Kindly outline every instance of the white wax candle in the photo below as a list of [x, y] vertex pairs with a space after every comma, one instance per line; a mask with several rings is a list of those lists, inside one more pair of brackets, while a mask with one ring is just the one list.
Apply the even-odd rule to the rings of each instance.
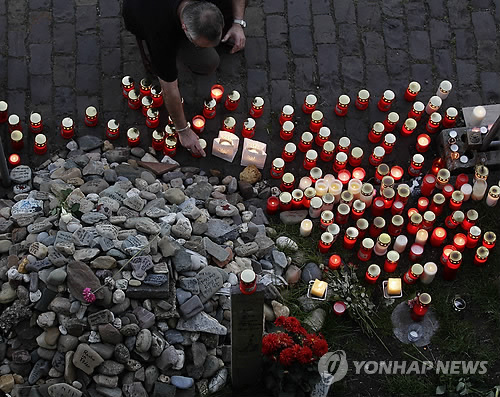
[[487, 197], [486, 199], [486, 203], [489, 207], [493, 207], [496, 206], [499, 199], [500, 191], [500, 187], [498, 186], [491, 186]]
[[442, 99], [438, 96], [432, 96], [429, 101], [425, 109], [426, 113], [429, 115], [433, 113], [438, 110], [442, 104]]
[[477, 179], [479, 180], [476, 180], [473, 186], [472, 195], [472, 200], [477, 201], [482, 200], [486, 192], [487, 187], [487, 183], [486, 181], [482, 179]]
[[470, 125], [473, 127], [477, 127], [481, 126], [481, 124], [486, 115], [486, 109], [482, 106], [476, 106], [475, 108], [474, 106], [470, 119]]
[[424, 271], [421, 275], [420, 277], [420, 281], [424, 284], [430, 284], [433, 280], [434, 279], [437, 272], [438, 267], [437, 266], [434, 262], [427, 262], [424, 266]]
[[322, 209], [323, 202], [321, 198], [319, 197], [313, 197], [310, 202], [309, 212], [309, 216], [312, 218], [317, 218], [320, 216]]
[[440, 97], [443, 100], [447, 98], [452, 88], [452, 84], [451, 82], [447, 80], [443, 80], [440, 84], [436, 92], [436, 95]]
[[303, 191], [309, 187], [313, 186], [312, 185], [312, 181], [310, 177], [306, 176], [300, 179], [299, 185], [299, 189], [303, 190]]
[[323, 197], [322, 195], [323, 204], [322, 208], [324, 212], [325, 211], [327, 210], [332, 211], [333, 209], [335, 199], [333, 195], [330, 193], [326, 193]]
[[426, 243], [428, 238], [428, 234], [427, 230], [421, 229], [417, 232], [416, 236], [415, 243], [422, 246], [425, 246]]
[[326, 174], [323, 178], [329, 185], [330, 186], [332, 182], [336, 180], [335, 176], [331, 174]]
[[323, 179], [318, 179], [315, 184], [316, 194], [318, 197], [321, 197], [328, 193], [329, 186], [327, 182]]
[[470, 199], [472, 192], [473, 188], [471, 187], [473, 186], [468, 183], [461, 185], [460, 191], [464, 194], [464, 201], [468, 201]]
[[403, 235], [400, 235], [396, 238], [393, 249], [399, 253], [401, 254], [406, 248], [408, 242], [408, 238], [407, 237]]
[[329, 193], [333, 194], [335, 199], [335, 203], [338, 203], [340, 200], [340, 196], [342, 191], [343, 185], [341, 181], [337, 180], [336, 180], [332, 182], [329, 189]]
[[353, 195], [354, 199], [359, 199], [361, 195], [361, 188], [362, 184], [360, 180], [358, 179], [351, 179], [348, 184], [348, 191]]
[[300, 235], [303, 237], [307, 237], [311, 234], [313, 226], [313, 222], [312, 221], [308, 219], [303, 219], [300, 225]]

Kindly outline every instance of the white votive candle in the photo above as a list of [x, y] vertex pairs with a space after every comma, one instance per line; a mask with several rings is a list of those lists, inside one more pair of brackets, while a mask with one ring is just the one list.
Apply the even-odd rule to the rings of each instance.
[[432, 96], [429, 100], [429, 101], [425, 109], [426, 113], [429, 115], [439, 110], [439, 109], [442, 104], [442, 99], [438, 96]]
[[488, 195], [486, 199], [486, 203], [489, 207], [493, 207], [496, 206], [499, 199], [500, 193], [500, 187], [495, 185], [490, 187]]
[[473, 186], [468, 183], [461, 185], [460, 191], [463, 193], [464, 197], [464, 201], [468, 201], [470, 199], [472, 192], [473, 188], [471, 187]]
[[326, 182], [327, 180], [328, 185], [330, 186], [332, 182], [336, 180], [335, 176], [331, 174], [326, 174], [323, 178]]
[[401, 254], [406, 248], [408, 242], [408, 238], [404, 235], [400, 235], [396, 238], [393, 249], [399, 253]]
[[333, 194], [335, 199], [335, 203], [338, 203], [340, 200], [340, 196], [342, 191], [343, 185], [341, 181], [337, 180], [336, 180], [332, 182], [329, 189], [329, 193]]
[[313, 222], [312, 221], [308, 219], [303, 219], [300, 225], [300, 235], [303, 237], [307, 237], [311, 234], [313, 226]]
[[329, 186], [327, 182], [323, 179], [318, 179], [315, 184], [316, 194], [318, 197], [322, 197], [323, 196], [328, 192]]
[[480, 127], [486, 115], [486, 109], [482, 106], [476, 106], [475, 108], [474, 106], [470, 119], [470, 123], [471, 127]]
[[351, 179], [348, 184], [348, 191], [353, 195], [354, 199], [359, 199], [361, 194], [361, 192], [362, 182], [358, 179], [354, 179]]
[[424, 266], [424, 271], [421, 275], [420, 277], [420, 281], [424, 284], [430, 284], [433, 280], [434, 279], [437, 272], [438, 267], [437, 266], [434, 262], [427, 262]]
[[427, 230], [421, 229], [417, 232], [416, 236], [415, 243], [422, 246], [425, 246], [426, 243], [428, 238], [428, 234]]
[[472, 193], [472, 200], [477, 201], [482, 200], [486, 192], [487, 186], [487, 182], [483, 179], [479, 179], [474, 182]]
[[303, 190], [303, 191], [309, 187], [313, 186], [312, 185], [312, 181], [310, 177], [306, 176], [304, 177], [302, 177], [299, 182], [299, 189]]
[[440, 84], [436, 92], [436, 95], [440, 97], [443, 100], [447, 98], [452, 88], [452, 84], [451, 82], [447, 80], [443, 80]]

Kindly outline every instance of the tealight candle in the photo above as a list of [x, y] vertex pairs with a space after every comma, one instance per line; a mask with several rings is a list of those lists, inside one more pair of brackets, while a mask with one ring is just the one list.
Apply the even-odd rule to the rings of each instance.
[[358, 92], [357, 97], [355, 104], [356, 108], [359, 110], [366, 110], [369, 104], [370, 94], [366, 89], [363, 89]]
[[323, 232], [320, 238], [320, 240], [318, 246], [319, 251], [324, 254], [328, 252], [332, 245], [334, 240], [332, 234], [328, 232]]
[[331, 270], [335, 270], [339, 269], [342, 263], [341, 257], [339, 255], [335, 255], [335, 254], [330, 256], [328, 264], [328, 268]]
[[396, 141], [396, 137], [394, 134], [390, 133], [389, 133], [385, 135], [383, 139], [382, 146], [385, 149], [386, 153], [386, 154], [390, 154], [392, 151], [394, 147]]
[[[35, 112], [34, 112], [30, 114], [30, 125], [29, 127], [31, 132], [35, 134], [42, 132], [43, 128], [42, 118], [40, 114]], [[97, 112], [96, 110], [95, 117], [95, 124], [91, 125], [89, 125], [85, 122], [85, 124], [89, 126], [94, 126], [96, 125], [97, 121]], [[88, 119], [86, 118], [85, 117], [85, 121]]]
[[272, 163], [272, 165], [270, 171], [271, 177], [274, 179], [281, 179], [284, 173], [284, 169], [285, 163], [283, 159], [279, 158], [275, 158]]
[[313, 223], [312, 221], [308, 219], [303, 219], [300, 225], [300, 234], [302, 237], [306, 237], [310, 236], [313, 227]]
[[34, 153], [38, 155], [42, 155], [46, 153], [47, 151], [47, 140], [45, 135], [43, 134], [38, 134], [35, 136]]
[[361, 182], [363, 181], [366, 175], [366, 171], [361, 167], [356, 167], [352, 172], [352, 176], [353, 178], [358, 180]]
[[[271, 215], [276, 213], [279, 209], [279, 199], [275, 196], [270, 196], [267, 200], [267, 205], [266, 207], [267, 213]], [[311, 229], [312, 227], [312, 222], [311, 224]]]
[[335, 108], [335, 114], [338, 116], [342, 117], [347, 115], [348, 109], [350, 103], [350, 99], [348, 95], [343, 95], [339, 96], [337, 104]]
[[128, 99], [128, 93], [135, 88], [135, 83], [132, 77], [127, 75], [123, 77], [121, 82], [122, 86], [122, 95], [126, 98]]
[[194, 132], [199, 135], [204, 131], [206, 120], [202, 115], [195, 115], [192, 119], [191, 127]]
[[291, 205], [292, 198], [291, 194], [288, 192], [281, 192], [279, 196], [278, 195], [279, 201], [279, 207], [280, 211], [284, 212], [285, 211], [290, 211], [292, 208], [292, 203]]
[[393, 249], [399, 253], [401, 254], [406, 248], [408, 242], [408, 238], [404, 235], [400, 235], [396, 238]]
[[477, 127], [481, 126], [484, 119], [486, 115], [486, 109], [482, 106], [477, 106], [475, 107], [474, 107], [471, 115], [469, 123], [471, 127]]
[[376, 143], [380, 142], [381, 139], [385, 129], [384, 124], [380, 122], [375, 122], [377, 123], [374, 123], [368, 135], [368, 138], [371, 143]]
[[320, 179], [315, 182], [315, 184], [316, 196], [321, 197], [328, 193], [329, 185], [324, 179]]
[[443, 80], [440, 84], [436, 92], [436, 95], [440, 97], [443, 100], [447, 98], [452, 88], [452, 84], [451, 82], [447, 80]]
[[329, 128], [324, 126], [322, 127], [321, 127], [318, 133], [315, 138], [315, 142], [318, 146], [322, 147], [328, 140], [330, 137], [331, 132]]
[[390, 90], [386, 90], [379, 101], [377, 106], [380, 111], [384, 112], [389, 111], [395, 98], [395, 96], [394, 92]]
[[14, 151], [22, 150], [22, 149], [24, 145], [23, 137], [23, 133], [19, 130], [15, 130], [11, 132], [11, 146]]
[[429, 100], [427, 105], [425, 109], [426, 113], [429, 115], [439, 110], [439, 109], [442, 104], [442, 99], [438, 96], [432, 96]]
[[119, 123], [114, 119], [110, 119], [107, 124], [106, 133], [106, 137], [110, 140], [114, 140], [118, 138], [119, 136]]
[[430, 284], [434, 279], [437, 272], [437, 265], [433, 262], [428, 262], [424, 265], [423, 270], [423, 272], [420, 277], [420, 281], [424, 284]]
[[238, 91], [234, 90], [229, 94], [227, 95], [225, 103], [225, 107], [228, 111], [232, 111], [236, 110], [239, 104], [240, 100], [240, 94]]
[[280, 190], [282, 191], [286, 191], [291, 192], [294, 188], [295, 176], [291, 173], [285, 173], [282, 178], [282, 181], [280, 186]]
[[309, 130], [314, 133], [318, 133], [320, 129], [323, 125], [323, 114], [320, 110], [316, 110], [312, 112], [311, 116], [311, 120], [309, 126]]
[[328, 162], [332, 160], [334, 156], [334, 154], [335, 146], [333, 142], [329, 141], [328, 141], [323, 144], [323, 146], [320, 155], [321, 160]]
[[458, 113], [457, 109], [453, 107], [450, 107], [446, 109], [445, 115], [442, 121], [442, 124], [444, 128], [451, 128], [455, 127], [458, 114]]
[[416, 234], [415, 244], [422, 245], [420, 246], [425, 246], [426, 243], [428, 238], [428, 233], [426, 230], [422, 229], [420, 229]]
[[[357, 256], [359, 260], [365, 262], [371, 259], [373, 250], [375, 244], [372, 238], [364, 238], [361, 243], [360, 247], [358, 251]], [[359, 230], [358, 233], [359, 235]]]
[[130, 109], [134, 110], [138, 110], [141, 106], [141, 99], [140, 92], [138, 89], [134, 88], [128, 92], [128, 105]]
[[369, 162], [372, 166], [377, 166], [382, 163], [385, 153], [385, 151], [382, 146], [376, 146], [373, 150], [372, 154], [370, 155]]
[[375, 264], [371, 264], [368, 268], [365, 275], [365, 281], [369, 283], [370, 284], [375, 284], [380, 275], [380, 271], [381, 271], [379, 266]]
[[359, 147], [355, 147], [351, 149], [351, 150], [348, 161], [351, 166], [356, 167], [360, 166], [363, 156], [363, 150]]
[[217, 104], [216, 100], [212, 98], [212, 99], [208, 101], [204, 101], [203, 116], [207, 119], [213, 119], [216, 115], [216, 104]]
[[446, 230], [442, 227], [438, 227], [433, 230], [433, 231], [431, 235], [430, 242], [431, 246], [436, 247], [438, 247], [443, 244], [446, 238], [447, 234]]
[[310, 114], [315, 110], [317, 102], [317, 98], [316, 96], [312, 94], [308, 94], [304, 99], [304, 103], [302, 107], [302, 111], [306, 114]]
[[407, 118], [404, 123], [401, 129], [401, 135], [404, 136], [410, 136], [415, 130], [417, 126], [417, 122], [415, 119], [411, 118]]
[[394, 272], [396, 269], [400, 258], [400, 254], [396, 251], [392, 250], [387, 252], [386, 258], [384, 264], [384, 271], [390, 273]]
[[486, 203], [489, 207], [493, 207], [497, 205], [498, 200], [500, 196], [500, 187], [495, 185], [490, 187], [487, 198], [486, 199]]
[[422, 134], [417, 137], [417, 142], [416, 149], [419, 153], [423, 153], [427, 151], [431, 142], [431, 138], [426, 134]]
[[340, 152], [336, 154], [335, 161], [333, 164], [333, 170], [337, 172], [339, 172], [345, 168], [347, 164], [348, 157], [346, 153], [342, 152]]
[[157, 85], [154, 85], [151, 87], [150, 94], [153, 101], [153, 108], [159, 108], [163, 106], [164, 102], [163, 98], [163, 94], [161, 86]]
[[151, 97], [149, 96], [143, 96], [141, 99], [142, 112], [143, 116], [146, 116], [147, 114], [148, 109], [151, 109], [153, 104], [153, 101]]
[[20, 160], [21, 160], [19, 155], [14, 153], [15, 154], [11, 154], [8, 159], [9, 166], [12, 168], [17, 167], [19, 164], [20, 166]]
[[293, 143], [290, 142], [285, 145], [285, 146], [282, 153], [282, 157], [285, 162], [290, 162], [294, 160], [296, 155], [296, 145]]
[[218, 104], [221, 100], [224, 92], [224, 89], [222, 85], [218, 84], [214, 84], [211, 88], [210, 94], [212, 99], [214, 99]]
[[411, 110], [408, 113], [408, 118], [414, 119], [417, 123], [421, 118], [423, 114], [425, 107], [425, 106], [422, 102], [418, 101], [415, 101], [413, 105]]
[[474, 182], [471, 198], [473, 199], [471, 200], [477, 201], [482, 200], [486, 192], [487, 186], [487, 182], [483, 179], [479, 179]]
[[302, 134], [301, 139], [298, 146], [299, 150], [304, 153], [311, 149], [312, 147], [313, 135], [309, 132], [307, 131]]
[[252, 118], [248, 118], [243, 122], [242, 137], [251, 139], [254, 137], [255, 133], [256, 121]]
[[393, 132], [398, 122], [400, 117], [399, 116], [396, 112], [390, 112], [387, 116], [383, 123], [385, 132]]
[[406, 101], [411, 102], [415, 101], [416, 97], [420, 91], [421, 87], [419, 83], [415, 81], [411, 81], [413, 82], [410, 82], [405, 92], [404, 96]]
[[262, 116], [264, 108], [264, 99], [260, 97], [255, 97], [253, 101], [250, 109], [249, 112], [250, 117], [254, 118], [258, 118]]
[[442, 118], [442, 117], [439, 113], [435, 112], [430, 115], [430, 116], [426, 125], [426, 129], [428, 133], [436, 133], [439, 129], [441, 124]]
[[410, 165], [408, 169], [408, 174], [413, 177], [420, 175], [423, 166], [424, 158], [421, 154], [415, 154], [412, 158], [411, 164]]

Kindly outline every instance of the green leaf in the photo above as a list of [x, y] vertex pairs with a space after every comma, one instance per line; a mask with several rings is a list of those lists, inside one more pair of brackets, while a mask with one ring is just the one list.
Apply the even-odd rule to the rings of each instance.
[[71, 208], [71, 212], [74, 213], [78, 212], [80, 207], [80, 204], [78, 203], [74, 203]]
[[438, 386], [437, 385], [436, 391], [436, 395], [444, 395], [446, 392], [446, 386], [442, 385]]
[[460, 392], [465, 389], [465, 385], [466, 386], [464, 382], [459, 382], [456, 387], [456, 391], [459, 392]]

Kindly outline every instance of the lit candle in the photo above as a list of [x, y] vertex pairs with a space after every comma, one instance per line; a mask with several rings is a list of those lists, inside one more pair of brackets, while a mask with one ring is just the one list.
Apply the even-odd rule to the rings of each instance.
[[396, 181], [402, 180], [401, 179], [404, 173], [404, 170], [399, 166], [393, 166], [390, 171], [391, 177]]
[[432, 193], [436, 184], [436, 180], [435, 176], [431, 174], [428, 174], [424, 176], [421, 187], [421, 194], [424, 196], [430, 196]]
[[338, 143], [337, 150], [339, 152], [343, 152], [347, 154], [348, 154], [349, 151], [351, 146], [351, 141], [347, 136], [346, 138], [345, 136], [340, 138]]
[[429, 100], [427, 105], [425, 109], [426, 113], [429, 115], [439, 110], [439, 109], [442, 104], [442, 99], [438, 96], [432, 96]]
[[280, 186], [280, 190], [282, 191], [286, 191], [291, 192], [294, 188], [295, 176], [291, 173], [285, 173], [282, 178], [282, 181]]
[[433, 262], [428, 262], [424, 265], [423, 270], [423, 272], [420, 277], [420, 281], [424, 284], [430, 284], [434, 279], [437, 272], [437, 265]]
[[313, 222], [312, 221], [308, 219], [303, 219], [300, 225], [300, 235], [303, 237], [307, 237], [311, 234], [313, 226]]
[[126, 98], [128, 99], [128, 93], [135, 88], [135, 83], [132, 77], [127, 75], [123, 77], [121, 82], [122, 86], [122, 95]]
[[217, 104], [216, 100], [212, 98], [212, 99], [208, 101], [204, 101], [203, 116], [207, 119], [212, 119], [215, 117], [216, 113], [216, 104]]
[[[421, 321], [424, 319], [425, 315], [427, 312], [431, 301], [431, 297], [428, 293], [423, 293], [418, 296], [418, 300], [417, 301], [413, 306], [413, 307], [411, 311], [411, 317], [413, 321]], [[416, 331], [411, 331], [414, 332]]]
[[390, 296], [394, 297], [398, 297], [403, 294], [402, 293], [402, 283], [401, 278], [389, 278], [387, 282], [387, 294]]
[[426, 129], [428, 133], [435, 133], [439, 131], [442, 119], [442, 116], [438, 113], [436, 112], [431, 114], [426, 125]]
[[387, 252], [387, 255], [384, 264], [384, 271], [389, 273], [393, 273], [396, 269], [400, 258], [400, 254], [396, 251], [392, 250]]
[[471, 200], [477, 201], [482, 200], [486, 192], [487, 186], [487, 182], [483, 179], [479, 179], [474, 182], [471, 198], [473, 199]]
[[255, 133], [256, 121], [252, 118], [247, 118], [244, 122], [243, 124], [242, 135], [244, 138], [248, 138], [251, 139], [254, 137]]
[[399, 253], [401, 254], [406, 248], [408, 241], [407, 237], [404, 235], [400, 235], [396, 238], [393, 249]]
[[409, 136], [413, 133], [417, 126], [417, 122], [415, 119], [411, 118], [407, 118], [404, 123], [401, 129], [401, 135], [404, 136]]
[[291, 200], [292, 202], [292, 197], [290, 193], [288, 192], [281, 192], [278, 198], [279, 198], [279, 207], [280, 211], [284, 212], [285, 211], [289, 211], [292, 209], [292, 205]]
[[413, 105], [411, 110], [408, 113], [408, 118], [414, 119], [417, 123], [421, 118], [423, 114], [425, 107], [425, 106], [422, 102], [418, 101], [415, 101]]
[[487, 167], [481, 164], [480, 164], [476, 166], [474, 176], [474, 181], [477, 181], [478, 179], [482, 179], [486, 181], [488, 177], [489, 173], [489, 171]]
[[406, 101], [411, 102], [415, 101], [416, 97], [420, 91], [421, 87], [419, 83], [415, 81], [411, 81], [413, 82], [410, 82], [405, 92], [404, 96]]
[[382, 163], [385, 154], [385, 150], [380, 146], [376, 146], [373, 150], [373, 151], [369, 159], [369, 163], [373, 166], [377, 166]]
[[387, 116], [383, 123], [385, 132], [393, 132], [398, 122], [400, 117], [399, 116], [396, 112], [390, 112]]
[[240, 94], [238, 91], [234, 90], [229, 94], [227, 95], [225, 103], [225, 108], [230, 111], [232, 111], [236, 110], [239, 104], [240, 100]]
[[161, 86], [157, 85], [154, 85], [151, 87], [150, 94], [153, 101], [153, 108], [158, 108], [162, 107], [164, 103], [163, 98], [163, 94]]
[[106, 131], [106, 137], [110, 140], [114, 140], [118, 138], [119, 136], [119, 123], [114, 119], [110, 119], [107, 124]]
[[336, 154], [335, 161], [333, 164], [333, 170], [337, 172], [339, 172], [345, 168], [347, 164], [348, 155], [344, 152], [340, 152]]
[[374, 248], [374, 253], [378, 256], [382, 256], [386, 255], [387, 249], [391, 242], [391, 238], [389, 234], [385, 233], [381, 233], [377, 238], [377, 242]]
[[425, 197], [420, 197], [417, 202], [417, 205], [418, 211], [422, 213], [425, 212], [429, 204], [429, 199]]
[[355, 105], [358, 110], [366, 110], [369, 104], [370, 94], [366, 89], [361, 89], [358, 93]]
[[328, 252], [331, 247], [333, 243], [333, 237], [330, 232], [325, 232], [321, 234], [320, 240], [318, 246], [320, 252], [324, 254]]
[[283, 159], [279, 158], [275, 158], [272, 163], [271, 169], [270, 172], [272, 178], [275, 179], [281, 179], [284, 173], [284, 169], [285, 163]]
[[371, 259], [374, 245], [375, 244], [372, 238], [364, 238], [361, 243], [360, 247], [358, 251], [357, 256], [359, 260], [365, 262]]
[[46, 153], [47, 151], [47, 140], [45, 135], [43, 134], [38, 134], [35, 136], [34, 153], [38, 155], [42, 155]]
[[293, 143], [290, 142], [285, 145], [285, 146], [282, 153], [282, 157], [285, 162], [290, 162], [294, 160], [296, 155], [296, 145]]
[[453, 239], [453, 245], [458, 251], [462, 252], [465, 248], [467, 240], [467, 236], [466, 235], [462, 233], [459, 233], [455, 235]]
[[454, 191], [451, 196], [449, 204], [451, 210], [459, 210], [461, 207], [463, 202], [464, 196], [462, 192], [460, 191]]
[[304, 153], [311, 149], [312, 147], [313, 135], [309, 132], [307, 131], [302, 134], [301, 139], [298, 146], [299, 150]]
[[330, 256], [328, 264], [328, 268], [331, 270], [335, 270], [339, 269], [342, 263], [341, 257], [339, 255], [335, 255], [335, 254]]
[[477, 106], [475, 107], [474, 107], [470, 118], [469, 123], [471, 127], [477, 127], [481, 126], [484, 119], [486, 115], [486, 109], [482, 106]]
[[371, 264], [368, 268], [365, 275], [365, 280], [370, 284], [375, 284], [380, 275], [380, 271], [381, 271], [379, 266], [375, 264]]
[[335, 218], [335, 222], [340, 225], [343, 225], [347, 223], [349, 216], [350, 211], [350, 207], [346, 204], [342, 203], [337, 207], [337, 212]]
[[355, 167], [352, 172], [352, 176], [353, 178], [358, 180], [361, 182], [363, 181], [366, 175], [366, 171], [361, 167]]
[[323, 179], [320, 179], [316, 181], [315, 186], [316, 194], [318, 197], [322, 197], [327, 193], [329, 188], [329, 184]]
[[361, 194], [360, 199], [362, 201], [366, 204], [366, 207], [370, 207], [372, 203], [374, 190], [373, 186], [369, 183], [363, 183], [361, 190]]
[[[34, 112], [30, 114], [30, 131], [35, 134], [42, 132], [43, 128], [43, 125], [41, 115], [38, 113]], [[96, 124], [97, 122], [97, 112], [96, 110], [95, 118]], [[92, 126], [96, 125], [94, 124], [95, 125], [90, 125]], [[88, 125], [87, 122], [86, 125]]]
[[12, 168], [17, 166], [20, 165], [20, 156], [17, 154], [11, 154], [8, 159], [9, 166]]
[[310, 170], [314, 167], [316, 167], [317, 159], [318, 155], [316, 151], [311, 149], [306, 152], [306, 155], [303, 164], [304, 169], [309, 170]]
[[422, 134], [417, 137], [417, 142], [416, 149], [419, 153], [423, 153], [427, 151], [431, 142], [431, 138], [426, 134]]
[[452, 84], [451, 82], [447, 80], [443, 80], [440, 84], [436, 92], [436, 95], [440, 97], [443, 100], [447, 98], [452, 88]]
[[342, 181], [336, 180], [330, 184], [329, 193], [333, 194], [335, 199], [335, 202], [339, 202], [340, 201], [340, 197], [343, 187]]
[[383, 123], [379, 122], [375, 122], [377, 123], [374, 123], [368, 135], [368, 138], [371, 143], [379, 143], [382, 138], [383, 133], [385, 128]]
[[330, 137], [331, 132], [329, 128], [324, 126], [322, 127], [321, 127], [318, 133], [315, 138], [315, 142], [318, 146], [322, 147], [328, 140]]
[[279, 120], [280, 125], [283, 125], [285, 121], [292, 121], [294, 114], [294, 108], [290, 105], [284, 105], [281, 112]]
[[326, 231], [329, 226], [334, 223], [334, 215], [332, 211], [328, 210], [324, 210], [321, 212], [320, 219], [320, 228], [325, 231]]
[[260, 169], [264, 168], [267, 157], [266, 148], [268, 147], [265, 143], [253, 140], [246, 138], [244, 138], [241, 161], [240, 164], [243, 166], [254, 165]]
[[358, 236], [359, 232], [358, 231], [355, 227], [348, 227], [344, 236], [343, 245], [344, 249], [352, 250], [354, 247], [356, 243]]
[[428, 233], [426, 230], [420, 229], [416, 234], [415, 244], [422, 245], [420, 246], [425, 246], [426, 243], [428, 238]]
[[204, 130], [206, 122], [205, 118], [201, 115], [195, 115], [192, 119], [192, 129], [196, 134], [200, 135]]
[[361, 195], [361, 188], [362, 184], [360, 180], [358, 179], [354, 179], [353, 177], [348, 183], [348, 191], [353, 195], [354, 199], [359, 199]]
[[334, 154], [335, 146], [333, 142], [329, 141], [328, 141], [323, 144], [323, 146], [320, 155], [321, 160], [328, 162], [332, 160], [334, 156]]
[[302, 109], [305, 114], [310, 114], [315, 110], [317, 102], [317, 98], [314, 94], [310, 94], [305, 97], [304, 102]]
[[444, 242], [446, 238], [447, 233], [445, 229], [441, 227], [436, 227], [431, 234], [430, 243], [432, 247], [437, 247], [441, 246]]
[[323, 114], [320, 110], [316, 110], [312, 112], [311, 116], [311, 120], [309, 126], [310, 131], [314, 133], [318, 133], [320, 129], [323, 125]]
[[384, 112], [389, 111], [395, 98], [395, 96], [394, 92], [390, 90], [386, 90], [379, 101], [377, 106], [380, 111]]
[[348, 161], [351, 166], [356, 167], [360, 166], [362, 161], [363, 155], [363, 150], [359, 147], [355, 147], [351, 149], [351, 150]]
[[500, 196], [500, 187], [495, 185], [490, 187], [487, 198], [486, 199], [486, 203], [489, 207], [493, 207], [497, 205], [498, 200]]
[[279, 209], [279, 199], [275, 196], [270, 196], [267, 200], [267, 208], [266, 206], [267, 213], [271, 215], [276, 213]]
[[14, 151], [22, 150], [22, 149], [24, 145], [23, 137], [23, 133], [19, 130], [15, 130], [11, 132], [11, 146]]
[[216, 84], [211, 87], [211, 98], [215, 100], [218, 104], [220, 102], [224, 92], [224, 90], [223, 86], [219, 84]]
[[0, 101], [0, 123], [4, 123], [7, 121], [8, 117], [8, 103], [4, 101]]
[[489, 251], [486, 247], [482, 246], [481, 246], [477, 248], [476, 253], [474, 259], [474, 264], [477, 266], [481, 266], [485, 264], [487, 260], [489, 255]]
[[239, 145], [240, 140], [238, 136], [232, 133], [225, 131], [219, 131], [218, 137], [213, 139], [212, 151], [212, 155], [220, 158], [226, 161], [231, 162], [233, 161], [236, 155]]
[[71, 139], [74, 135], [74, 123], [72, 119], [68, 117], [67, 117], [62, 120], [61, 125], [61, 134], [64, 139]]
[[351, 178], [351, 174], [349, 170], [345, 169], [343, 169], [339, 171], [337, 176], [339, 181], [341, 181], [343, 185], [347, 185], [347, 184]]
[[408, 172], [410, 176], [414, 177], [419, 176], [423, 166], [424, 158], [421, 154], [416, 154], [412, 157], [412, 161], [408, 169]]
[[335, 114], [340, 117], [346, 116], [348, 111], [349, 103], [350, 105], [350, 100], [349, 96], [345, 95], [340, 95], [336, 106], [335, 109]]
[[262, 116], [264, 108], [264, 99], [260, 97], [255, 97], [252, 103], [249, 113], [250, 117], [254, 118], [258, 118]]
[[390, 133], [389, 133], [385, 135], [383, 139], [382, 146], [385, 149], [386, 153], [386, 154], [390, 154], [392, 151], [394, 147], [396, 141], [396, 137], [394, 134]]

